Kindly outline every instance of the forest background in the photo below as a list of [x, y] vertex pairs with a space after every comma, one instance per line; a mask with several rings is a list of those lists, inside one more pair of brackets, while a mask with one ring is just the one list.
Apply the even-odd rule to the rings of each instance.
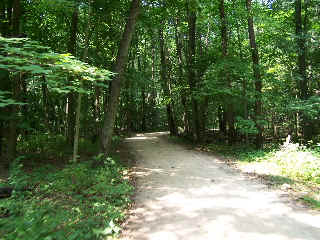
[[[26, 176], [21, 168], [37, 169], [44, 164], [63, 165], [72, 160], [65, 173], [73, 184], [82, 189], [74, 179], [77, 168], [86, 177], [88, 166], [81, 159], [101, 154], [93, 158], [100, 163], [94, 171], [112, 165], [119, 179], [124, 171], [112, 158], [112, 143], [118, 143], [121, 135], [136, 132], [169, 131], [172, 136], [183, 136], [204, 149], [240, 157], [244, 154], [249, 162], [255, 157], [274, 159], [274, 153], [287, 138], [287, 155], [294, 154], [296, 162], [285, 161], [285, 169], [305, 167], [303, 172], [285, 172], [286, 177], [302, 179], [311, 182], [312, 186], [320, 184], [319, 160], [316, 156], [320, 149], [320, 0], [275, 0], [271, 1], [231, 0], [141, 0], [51, 0], [1, 0], [0, 5], [0, 143], [1, 168], [6, 169], [11, 168], [11, 184], [33, 186], [38, 185], [34, 177], [22, 180]], [[126, 206], [130, 186], [126, 186], [121, 194], [125, 200], [119, 205]], [[298, 162], [305, 157], [296, 155], [302, 151], [311, 156], [302, 165]], [[2, 215], [8, 214], [6, 209], [14, 209], [11, 201]], [[318, 204], [315, 197], [308, 201]], [[97, 183], [89, 182], [88, 187]], [[120, 217], [112, 218], [119, 222]]]

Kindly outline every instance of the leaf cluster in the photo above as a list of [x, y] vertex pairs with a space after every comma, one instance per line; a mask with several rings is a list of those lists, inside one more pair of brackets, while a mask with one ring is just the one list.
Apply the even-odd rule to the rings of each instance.
[[46, 239], [101, 239], [106, 236], [112, 236], [118, 233], [120, 229], [117, 224], [124, 219], [124, 210], [130, 202], [129, 197], [133, 189], [123, 177], [125, 170], [117, 163], [113, 159], [107, 158], [103, 166], [96, 168], [92, 168], [92, 161], [70, 164], [62, 169], [55, 169], [50, 165], [35, 169], [29, 174], [22, 172], [21, 163], [17, 162], [13, 168], [11, 178], [11, 183], [23, 183], [27, 182], [30, 186], [35, 186], [30, 193], [14, 192], [11, 198], [1, 202], [1, 209], [5, 209], [9, 212], [9, 216], [0, 219], [0, 239], [23, 239], [27, 240]]
[[[76, 59], [76, 58], [69, 54], [61, 54], [53, 52], [48, 47], [42, 46], [39, 42], [24, 38], [8, 38], [0, 37], [0, 69], [16, 74], [28, 75], [29, 78], [37, 76], [44, 76], [48, 79], [47, 83], [49, 88], [58, 92], [65, 93], [72, 91], [85, 93], [86, 91], [80, 87], [80, 81], [87, 81], [100, 86], [105, 86], [104, 82], [109, 79], [112, 74], [110, 71], [98, 68]], [[71, 82], [67, 80], [71, 77], [76, 80]]]

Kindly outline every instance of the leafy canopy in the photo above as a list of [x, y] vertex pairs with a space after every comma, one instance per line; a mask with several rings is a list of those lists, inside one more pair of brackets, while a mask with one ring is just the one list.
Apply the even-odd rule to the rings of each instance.
[[[28, 77], [45, 76], [47, 79], [48, 88], [61, 93], [67, 93], [71, 91], [86, 93], [86, 91], [80, 87], [80, 81], [87, 81], [100, 86], [107, 86], [103, 83], [109, 79], [112, 74], [110, 71], [92, 66], [75, 58], [75, 57], [69, 54], [61, 54], [53, 52], [49, 47], [43, 46], [38, 42], [25, 38], [8, 38], [0, 37], [0, 70], [11, 72], [13, 74], [28, 74]], [[20, 104], [13, 100], [5, 97], [7, 93], [2, 91], [0, 94], [0, 107], [12, 104]], [[75, 81], [70, 82], [68, 79], [71, 75]]]

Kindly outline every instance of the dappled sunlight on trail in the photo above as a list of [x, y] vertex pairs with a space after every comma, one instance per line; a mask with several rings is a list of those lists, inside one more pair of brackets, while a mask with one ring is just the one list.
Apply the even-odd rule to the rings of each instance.
[[166, 142], [166, 133], [150, 133], [137, 135], [133, 138], [126, 139], [128, 145], [136, 155], [137, 163], [135, 170], [135, 175], [137, 179], [137, 187], [135, 199], [136, 204], [129, 219], [122, 239], [151, 240], [218, 240], [222, 239], [235, 240], [320, 240], [320, 214], [309, 212], [301, 206], [295, 205], [285, 198], [280, 197], [280, 193], [271, 191], [264, 185], [249, 180], [238, 172], [227, 167], [215, 157], [208, 154], [186, 149], [178, 145]]
[[168, 132], [153, 132], [155, 133], [138, 134], [137, 134], [133, 137], [126, 138], [125, 140], [126, 142], [130, 142], [140, 140], [158, 140], [160, 136], [163, 136], [168, 134]]

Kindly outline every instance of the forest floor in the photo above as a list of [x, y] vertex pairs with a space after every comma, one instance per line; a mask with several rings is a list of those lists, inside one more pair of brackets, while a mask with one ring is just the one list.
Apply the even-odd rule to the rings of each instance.
[[271, 189], [257, 180], [252, 180], [245, 174], [240, 171], [227, 166], [223, 160], [216, 156], [208, 153], [197, 151], [190, 147], [182, 146], [168, 141], [167, 133], [150, 133], [148, 134], [139, 134], [126, 140], [126, 145], [135, 156], [136, 164], [132, 173], [136, 181], [136, 194], [134, 199], [135, 203], [131, 211], [121, 239], [126, 240], [205, 240], [213, 239], [220, 240], [264, 240], [318, 240], [320, 235], [320, 214], [289, 198], [286, 192]]

